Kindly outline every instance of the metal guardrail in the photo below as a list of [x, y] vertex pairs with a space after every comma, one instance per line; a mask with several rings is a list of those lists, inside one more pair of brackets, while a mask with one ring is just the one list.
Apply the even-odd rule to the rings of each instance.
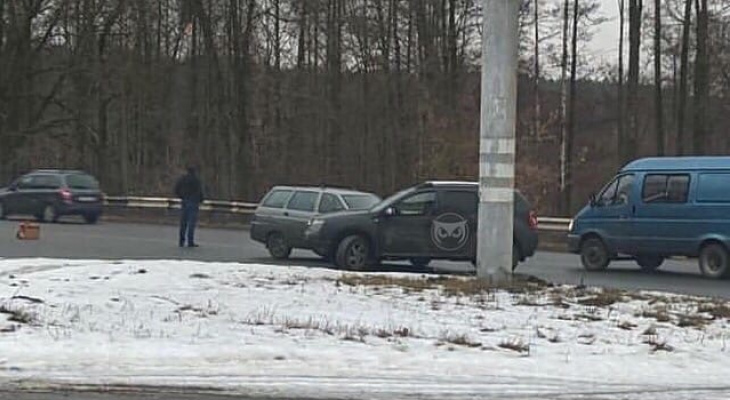
[[[180, 209], [181, 203], [180, 199], [149, 197], [137, 197], [133, 196], [123, 197], [110, 196], [105, 198], [105, 204], [111, 206], [132, 208], [171, 209]], [[200, 208], [203, 211], [210, 211], [237, 214], [253, 214], [258, 204], [254, 203], [214, 200], [203, 201], [203, 203]], [[558, 217], [538, 217], [538, 230], [557, 232], [567, 232], [571, 219]]]

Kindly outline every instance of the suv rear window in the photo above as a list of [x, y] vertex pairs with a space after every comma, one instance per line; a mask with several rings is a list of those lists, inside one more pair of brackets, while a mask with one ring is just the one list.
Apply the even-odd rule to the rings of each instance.
[[71, 175], [66, 175], [66, 182], [67, 186], [71, 189], [80, 189], [95, 190], [99, 188], [98, 181], [93, 177], [89, 175], [83, 174], [75, 174]]
[[291, 195], [292, 191], [290, 190], [275, 190], [267, 196], [263, 203], [263, 207], [276, 208], [283, 208], [289, 199]]
[[300, 211], [314, 211], [316, 202], [318, 197], [319, 193], [310, 191], [297, 191], [291, 199], [287, 205], [287, 209]]
[[381, 201], [377, 196], [371, 195], [360, 195], [346, 194], [342, 196], [349, 209], [356, 210], [363, 210], [368, 209]]

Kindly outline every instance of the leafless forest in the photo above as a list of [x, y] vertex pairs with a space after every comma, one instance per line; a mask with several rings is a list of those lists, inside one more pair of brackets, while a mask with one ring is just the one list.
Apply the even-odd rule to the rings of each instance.
[[[97, 175], [108, 194], [170, 195], [172, 181], [189, 161], [200, 164], [210, 198], [257, 200], [270, 185], [281, 183], [340, 184], [374, 191], [382, 195], [426, 179], [474, 179], [478, 172], [478, 143], [480, 104], [481, 0], [0, 0], [0, 183], [34, 167], [80, 167]], [[638, 156], [662, 154], [727, 154], [730, 150], [730, 0], [525, 0], [522, 7], [518, 137], [518, 185], [545, 215], [571, 213], [624, 162]], [[609, 63], [590, 56], [593, 32], [605, 22], [601, 5], [616, 1], [620, 8], [620, 39]]]

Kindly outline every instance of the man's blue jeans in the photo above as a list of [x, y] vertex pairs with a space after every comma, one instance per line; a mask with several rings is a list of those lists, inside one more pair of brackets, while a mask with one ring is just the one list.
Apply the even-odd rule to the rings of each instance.
[[182, 201], [182, 208], [180, 224], [179, 239], [179, 244], [182, 248], [185, 244], [186, 237], [188, 246], [193, 246], [195, 243], [194, 237], [199, 211], [199, 203], [190, 201]]

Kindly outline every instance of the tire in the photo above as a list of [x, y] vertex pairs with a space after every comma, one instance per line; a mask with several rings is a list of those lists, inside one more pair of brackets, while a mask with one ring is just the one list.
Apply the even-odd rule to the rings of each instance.
[[589, 271], [601, 271], [606, 269], [609, 265], [610, 259], [608, 251], [603, 241], [598, 238], [592, 237], [584, 240], [580, 248], [581, 261], [584, 268]]
[[726, 247], [718, 243], [710, 243], [703, 246], [699, 255], [699, 266], [702, 273], [705, 277], [715, 279], [720, 279], [728, 277], [730, 274], [730, 258]]
[[42, 213], [36, 216], [39, 221], [43, 222], [47, 222], [56, 223], [59, 217], [57, 212], [54, 206], [50, 205], [46, 205], [43, 210]]
[[340, 242], [337, 248], [335, 257], [336, 265], [341, 268], [350, 270], [361, 271], [365, 270], [370, 265], [370, 245], [367, 239], [358, 235], [354, 235], [347, 237]]
[[267, 239], [266, 246], [272, 258], [279, 260], [288, 259], [293, 249], [286, 243], [286, 239], [284, 237], [281, 233], [276, 232], [268, 235]]
[[84, 215], [84, 219], [87, 224], [95, 224], [98, 222], [99, 216], [98, 214], [87, 214], [89, 215]]
[[1, 201], [0, 204], [0, 220], [2, 220], [6, 219], [7, 214], [6, 213], [6, 209], [3, 203]]
[[410, 259], [409, 258], [409, 262], [415, 267], [423, 268], [428, 267], [431, 262], [431, 259], [426, 257], [415, 257]]
[[660, 268], [660, 267], [664, 261], [664, 257], [653, 255], [640, 255], [636, 257], [636, 261], [643, 271], [648, 272], [653, 272]]
[[521, 261], [522, 257], [522, 253], [521, 252], [520, 247], [517, 243], [513, 243], [512, 250], [512, 272], [514, 272]]

